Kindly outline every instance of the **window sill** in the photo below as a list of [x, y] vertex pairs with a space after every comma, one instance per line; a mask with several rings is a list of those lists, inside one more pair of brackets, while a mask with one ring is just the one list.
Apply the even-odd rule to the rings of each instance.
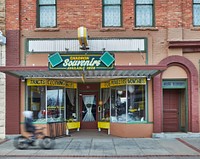
[[61, 30], [58, 28], [37, 28], [33, 31], [38, 32], [42, 31], [51, 32], [55, 32]]
[[146, 31], [156, 31], [160, 30], [156, 27], [134, 27], [131, 29], [135, 30]]
[[101, 28], [100, 30], [101, 32], [112, 31], [125, 31], [127, 29], [120, 27], [104, 27], [106, 28]]
[[198, 27], [192, 27], [191, 30], [194, 31], [200, 31], [200, 26]]

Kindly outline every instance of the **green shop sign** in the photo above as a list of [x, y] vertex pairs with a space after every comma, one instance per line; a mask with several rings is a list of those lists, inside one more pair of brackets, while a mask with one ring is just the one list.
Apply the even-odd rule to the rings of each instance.
[[49, 63], [48, 66], [50, 70], [99, 70], [110, 69], [114, 69], [114, 68], [113, 64], [115, 60], [113, 55], [108, 52], [103, 53], [105, 54], [64, 54], [54, 53], [53, 55], [49, 55], [48, 59]]

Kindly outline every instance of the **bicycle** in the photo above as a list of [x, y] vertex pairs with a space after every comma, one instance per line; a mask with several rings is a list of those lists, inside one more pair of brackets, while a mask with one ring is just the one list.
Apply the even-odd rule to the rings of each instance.
[[[26, 149], [30, 146], [36, 146], [38, 143], [40, 147], [44, 149], [50, 149], [54, 148], [55, 144], [55, 138], [53, 138], [49, 136], [45, 136], [45, 135], [42, 130], [46, 128], [45, 127], [41, 127], [43, 128], [36, 129], [35, 135], [35, 139], [32, 139], [32, 136], [28, 136], [28, 137], [22, 135], [15, 138], [14, 139], [14, 143], [13, 141], [14, 146], [18, 149]], [[38, 141], [40, 142], [37, 142]]]

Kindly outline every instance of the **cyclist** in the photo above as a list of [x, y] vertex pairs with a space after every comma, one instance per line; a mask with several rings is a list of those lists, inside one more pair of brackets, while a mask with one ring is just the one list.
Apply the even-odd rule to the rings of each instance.
[[30, 133], [33, 135], [31, 137], [33, 143], [35, 140], [35, 133], [36, 129], [34, 125], [33, 124], [33, 112], [31, 111], [24, 111], [23, 113], [25, 117], [25, 131]]

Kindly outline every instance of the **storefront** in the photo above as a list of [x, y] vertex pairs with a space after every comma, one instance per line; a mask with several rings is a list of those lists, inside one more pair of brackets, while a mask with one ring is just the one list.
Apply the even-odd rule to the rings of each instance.
[[[97, 131], [106, 130], [108, 134], [123, 137], [151, 137], [155, 134], [161, 135], [164, 132], [198, 132], [199, 111], [198, 104], [198, 72], [193, 63], [185, 57], [175, 55], [164, 58], [156, 64], [152, 63], [153, 52], [147, 44], [147, 38], [127, 39], [124, 38], [120, 39], [109, 38], [111, 39], [96, 38], [90, 40], [90, 50], [79, 50], [78, 40], [70, 39], [27, 39], [26, 52], [22, 58], [23, 65], [0, 67], [0, 71], [18, 78], [19, 91], [17, 93], [21, 96], [16, 100], [20, 102], [15, 112], [19, 112], [20, 121], [15, 124], [16, 127], [20, 127], [20, 133], [24, 133], [23, 127], [24, 119], [21, 113], [25, 110], [30, 110], [34, 112], [34, 124], [47, 127], [46, 133], [52, 136], [59, 136], [68, 134], [73, 130], [81, 131], [85, 129], [93, 129]], [[67, 52], [64, 48], [70, 48]], [[11, 109], [7, 110], [11, 113]]]
[[[103, 129], [107, 129], [109, 134], [124, 137], [151, 137], [153, 130], [153, 111], [152, 82], [152, 78], [166, 69], [165, 65], [147, 66], [149, 65], [133, 66], [115, 66], [113, 62], [115, 60], [113, 55], [108, 52], [101, 54], [75, 54], [77, 55], [55, 53], [48, 56], [49, 60], [49, 66], [37, 67], [38, 66], [14, 67], [5, 67], [5, 70], [1, 69], [4, 73], [15, 75], [21, 79], [21, 101], [23, 101], [20, 109], [22, 113], [25, 110], [33, 111], [34, 117], [34, 124], [46, 126], [48, 128], [46, 133], [55, 136], [60, 136], [69, 133], [71, 129], [76, 129], [80, 131], [84, 129], [96, 129], [96, 131], [100, 131]], [[93, 59], [94, 55], [98, 59], [102, 59], [102, 55], [111, 56], [113, 58], [110, 63], [107, 56], [105, 59], [107, 60], [102, 67], [102, 61]], [[23, 116], [21, 116], [21, 130], [23, 134]], [[56, 60], [52, 59], [52, 56], [56, 56]], [[70, 63], [74, 65], [69, 67]], [[81, 65], [85, 65], [84, 69]], [[59, 62], [56, 64], [53, 62]]]
[[90, 46], [90, 50], [81, 50], [77, 39], [32, 39], [27, 39], [23, 47], [26, 48], [21, 60], [24, 65], [0, 67], [0, 71], [19, 78], [19, 107], [15, 110], [19, 111], [20, 121], [18, 122], [20, 126], [20, 133], [24, 133], [23, 127], [24, 119], [21, 113], [25, 110], [30, 110], [34, 112], [34, 124], [47, 127], [46, 133], [53, 136], [59, 136], [69, 134], [72, 129], [79, 131], [86, 129], [93, 129], [97, 131], [106, 130], [108, 134], [123, 137], [152, 137], [152, 134], [167, 132], [198, 132], [198, 100], [197, 85], [198, 73], [193, 63], [185, 57], [175, 55], [163, 58], [163, 60], [153, 63], [153, 53], [150, 46], [148, 46], [147, 38], [136, 38], [132, 39], [120, 38], [97, 38], [89, 40]]

